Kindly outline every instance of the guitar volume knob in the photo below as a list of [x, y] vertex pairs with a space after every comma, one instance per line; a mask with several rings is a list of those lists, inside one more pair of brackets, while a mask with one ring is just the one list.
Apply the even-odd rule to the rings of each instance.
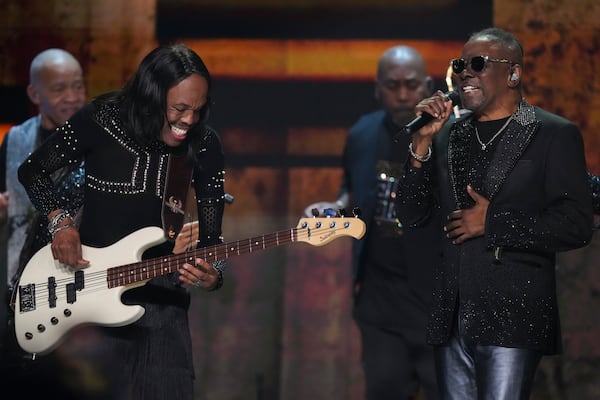
[[72, 314], [72, 313], [70, 309], [65, 309], [63, 313], [66, 317], [70, 317]]
[[[44, 332], [46, 328], [45, 329], [45, 325], [41, 324], [38, 324], [37, 328], [38, 332]], [[27, 333], [26, 336], [28, 335]], [[29, 335], [31, 335], [30, 333]]]
[[52, 317], [50, 321], [53, 325], [57, 325], [59, 321], [58, 318], [54, 317]]

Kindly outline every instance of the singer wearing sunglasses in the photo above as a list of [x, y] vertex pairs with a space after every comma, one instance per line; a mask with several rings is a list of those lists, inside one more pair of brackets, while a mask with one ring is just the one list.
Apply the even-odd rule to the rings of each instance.
[[437, 269], [431, 316], [427, 331], [427, 341], [434, 346], [437, 373], [442, 399], [502, 399], [511, 400], [528, 399], [535, 373], [542, 356], [560, 353], [561, 339], [555, 277], [555, 253], [585, 246], [590, 242], [592, 234], [592, 203], [588, 184], [582, 136], [577, 126], [564, 118], [529, 104], [522, 95], [524, 47], [512, 33], [496, 28], [488, 28], [473, 34], [464, 45], [461, 57], [450, 61], [462, 106], [472, 112], [450, 121], [453, 105], [450, 97], [439, 92], [416, 105], [417, 115], [429, 114], [431, 121], [413, 133], [408, 150], [409, 158], [406, 173], [399, 185], [397, 213], [406, 226], [419, 226], [438, 207], [446, 218], [439, 230], [443, 237], [443, 260]]

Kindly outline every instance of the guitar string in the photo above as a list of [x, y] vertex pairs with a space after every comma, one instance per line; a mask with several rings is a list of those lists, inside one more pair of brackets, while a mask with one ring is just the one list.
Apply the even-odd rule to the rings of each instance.
[[[216, 255], [220, 259], [227, 259], [230, 253], [225, 246], [237, 245], [232, 249], [234, 254], [248, 253], [256, 246], [260, 250], [284, 244], [288, 244], [321, 234], [325, 231], [329, 233], [348, 230], [349, 228], [342, 225], [332, 228], [328, 226], [316, 228], [293, 228], [265, 235], [214, 245], [192, 250], [182, 254], [168, 256], [167, 260], [175, 262], [186, 262], [190, 257], [194, 258], [202, 256], [209, 259], [218, 253], [217, 248], [222, 248], [225, 254]], [[107, 289], [108, 273], [114, 268], [121, 269], [138, 264], [133, 270], [135, 272], [134, 276], [148, 274], [149, 272], [144, 270], [148, 264], [154, 264], [155, 268], [152, 277], [163, 275], [162, 273], [156, 274], [156, 265], [161, 265], [159, 271], [163, 269], [165, 257], [158, 257], [153, 259], [141, 261], [116, 267], [111, 267], [105, 270], [85, 274], [84, 283], [85, 292], [78, 292], [78, 295]], [[66, 284], [74, 282], [72, 276], [59, 279], [55, 282], [55, 295], [58, 301], [66, 298]], [[48, 298], [49, 290], [46, 282], [35, 283], [36, 291], [35, 297], [37, 301], [43, 301]], [[128, 276], [123, 276], [112, 280], [127, 282]], [[146, 280], [135, 278], [131, 283]], [[258, 243], [255, 239], [261, 239]]]

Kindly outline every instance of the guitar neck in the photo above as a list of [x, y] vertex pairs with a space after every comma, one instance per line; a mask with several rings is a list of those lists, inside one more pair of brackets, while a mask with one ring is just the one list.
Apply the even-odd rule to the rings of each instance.
[[109, 268], [107, 272], [107, 279], [109, 288], [133, 284], [177, 271], [184, 263], [195, 264], [195, 258], [201, 258], [210, 263], [226, 260], [230, 257], [247, 254], [292, 243], [298, 240], [298, 227], [236, 241], [208, 246], [182, 253], [148, 259], [135, 263]]

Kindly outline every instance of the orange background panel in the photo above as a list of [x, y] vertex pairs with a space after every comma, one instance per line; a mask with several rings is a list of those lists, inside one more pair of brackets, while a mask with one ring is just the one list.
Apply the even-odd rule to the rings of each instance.
[[275, 40], [249, 39], [187, 39], [181, 40], [201, 55], [213, 76], [229, 78], [293, 79], [356, 80], [372, 80], [376, 71], [376, 64], [384, 50], [400, 43], [416, 47], [420, 50], [426, 60], [431, 76], [445, 77], [450, 60], [460, 55], [463, 43], [458, 41], [400, 40]]
[[6, 123], [0, 123], [0, 143], [1, 143], [5, 135], [13, 125], [14, 124]]

